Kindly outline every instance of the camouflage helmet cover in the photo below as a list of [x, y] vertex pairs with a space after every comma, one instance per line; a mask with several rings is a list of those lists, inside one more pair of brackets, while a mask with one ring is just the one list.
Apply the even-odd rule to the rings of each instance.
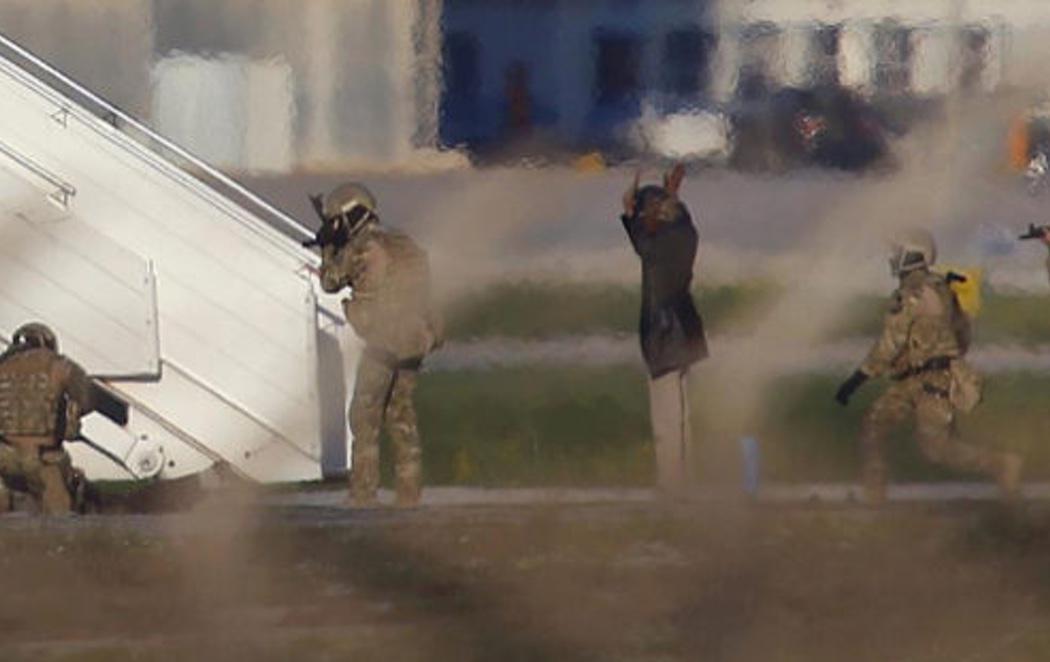
[[16, 330], [12, 338], [12, 345], [20, 346], [45, 347], [53, 351], [57, 351], [58, 347], [57, 337], [53, 331], [43, 323], [36, 322], [32, 322], [23, 325]]
[[333, 218], [346, 213], [356, 207], [361, 207], [374, 214], [377, 208], [377, 203], [373, 194], [362, 184], [354, 182], [349, 182], [336, 187], [324, 197], [323, 212], [327, 218]]
[[935, 263], [937, 255], [935, 240], [928, 231], [917, 229], [900, 233], [892, 240], [890, 262], [893, 273], [897, 275], [907, 273], [919, 268], [929, 268]]

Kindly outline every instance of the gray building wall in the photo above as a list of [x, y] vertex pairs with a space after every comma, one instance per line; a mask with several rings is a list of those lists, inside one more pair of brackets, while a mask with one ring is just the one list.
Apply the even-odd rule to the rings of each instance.
[[149, 109], [149, 80], [153, 49], [154, 22], [151, 0], [3, 0], [0, 4], [0, 31], [132, 115], [145, 119]]
[[439, 36], [427, 21], [435, 22], [442, 3], [432, 0], [231, 0], [155, 0], [157, 58], [179, 53], [196, 55], [205, 58], [229, 53], [259, 60], [279, 59], [288, 63], [293, 71], [295, 108], [295, 142], [300, 163], [310, 166], [359, 161], [394, 162], [410, 158], [417, 148], [431, 146], [436, 133], [437, 83], [431, 72], [438, 71]]
[[[466, 123], [491, 134], [499, 130], [504, 114], [506, 73], [512, 62], [526, 63], [537, 116], [571, 141], [604, 121], [595, 99], [595, 36], [600, 31], [638, 37], [640, 87], [647, 92], [661, 89], [661, 56], [669, 32], [689, 25], [716, 32], [718, 44], [704, 92], [721, 101], [731, 95], [742, 56], [733, 39], [751, 22], [766, 20], [780, 26], [807, 26], [822, 21], [867, 23], [889, 15], [921, 27], [948, 17], [989, 26], [996, 50], [983, 85], [987, 88], [1022, 85], [1034, 91], [1050, 90], [1050, 77], [1044, 64], [1050, 57], [1050, 5], [1043, 0], [839, 0], [835, 3], [813, 0], [1, 0], [0, 30], [132, 114], [150, 122], [152, 70], [158, 60], [179, 51], [205, 58], [229, 53], [258, 60], [282, 60], [292, 69], [294, 114], [292, 126], [296, 165], [309, 167], [360, 161], [396, 163], [411, 158], [417, 149], [436, 146], [442, 93], [442, 47], [452, 33], [474, 34], [478, 45], [478, 114]], [[869, 63], [861, 61], [847, 68], [863, 78]], [[442, 121], [448, 126], [450, 106], [444, 103]]]
[[[155, 84], [156, 64], [171, 55], [284, 63], [292, 71], [293, 135], [295, 167], [342, 167], [349, 163], [392, 164], [412, 160], [420, 148], [435, 147], [440, 84], [440, 0], [3, 0], [0, 4], [0, 30], [76, 80], [138, 118], [152, 124], [151, 103]], [[189, 106], [225, 101], [220, 97], [184, 99]], [[200, 85], [199, 90], [214, 89], [215, 85]]]

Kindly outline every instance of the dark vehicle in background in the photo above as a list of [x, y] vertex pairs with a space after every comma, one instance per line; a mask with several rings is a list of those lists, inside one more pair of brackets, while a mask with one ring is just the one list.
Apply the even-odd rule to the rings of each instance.
[[887, 140], [888, 126], [876, 108], [851, 91], [841, 87], [828, 86], [807, 89], [786, 88], [739, 102], [730, 112], [734, 142], [731, 165], [744, 170], [780, 170], [803, 166], [816, 166], [852, 171], [860, 171], [884, 162], [888, 156]]

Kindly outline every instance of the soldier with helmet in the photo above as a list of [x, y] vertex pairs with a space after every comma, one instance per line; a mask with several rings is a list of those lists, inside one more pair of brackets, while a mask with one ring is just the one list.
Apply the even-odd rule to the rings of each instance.
[[366, 346], [359, 364], [349, 412], [349, 424], [354, 437], [350, 483], [351, 503], [361, 507], [375, 506], [379, 481], [379, 432], [384, 423], [394, 446], [397, 505], [416, 506], [421, 498], [422, 469], [420, 440], [413, 397], [423, 359], [440, 343], [441, 324], [431, 305], [429, 267], [426, 252], [405, 234], [380, 225], [375, 197], [360, 183], [346, 183], [315, 203], [324, 220], [316, 243], [322, 246], [320, 281], [325, 292], [334, 293], [350, 287], [351, 296], [343, 300], [345, 318]]
[[868, 502], [877, 505], [884, 502], [888, 477], [883, 448], [885, 438], [892, 428], [914, 416], [921, 451], [931, 460], [957, 469], [982, 472], [997, 480], [1005, 496], [1014, 496], [1019, 488], [1022, 459], [1014, 453], [1001, 453], [959, 442], [954, 435], [955, 413], [972, 409], [980, 399], [980, 379], [964, 360], [970, 344], [970, 325], [946, 277], [930, 270], [936, 259], [936, 249], [932, 236], [923, 230], [903, 233], [894, 241], [890, 261], [891, 271], [899, 280], [899, 287], [893, 294], [885, 317], [881, 335], [862, 364], [839, 388], [835, 397], [840, 404], [847, 405], [853, 393], [869, 378], [887, 375], [893, 382], [864, 415], [860, 434], [865, 495]]
[[[84, 370], [73, 361], [59, 354], [56, 336], [46, 325], [30, 322], [14, 332], [11, 345], [0, 357], [0, 477], [7, 488], [28, 491], [45, 514], [67, 514], [79, 507], [77, 496], [85, 485], [82, 474], [74, 468], [62, 442], [78, 437], [80, 417], [94, 410], [93, 387]], [[0, 512], [11, 509], [11, 494], [0, 490]]]

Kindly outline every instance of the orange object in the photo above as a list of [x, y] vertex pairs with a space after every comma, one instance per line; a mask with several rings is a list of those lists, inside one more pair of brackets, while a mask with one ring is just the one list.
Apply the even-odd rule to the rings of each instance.
[[1019, 172], [1025, 170], [1028, 165], [1029, 141], [1028, 118], [1026, 114], [1022, 114], [1011, 123], [1007, 137], [1009, 165], [1014, 170]]

